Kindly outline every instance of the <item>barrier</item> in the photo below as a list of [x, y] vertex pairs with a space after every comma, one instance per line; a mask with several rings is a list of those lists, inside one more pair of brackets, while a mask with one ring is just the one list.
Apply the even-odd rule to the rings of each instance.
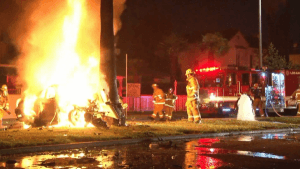
[[[143, 95], [140, 97], [128, 97], [128, 99], [127, 100], [125, 96], [123, 99], [123, 102], [128, 104], [128, 111], [153, 111], [153, 99], [152, 95]], [[178, 99], [176, 101], [176, 106], [175, 110], [178, 111], [186, 111], [185, 102], [186, 104], [186, 95], [178, 95]]]

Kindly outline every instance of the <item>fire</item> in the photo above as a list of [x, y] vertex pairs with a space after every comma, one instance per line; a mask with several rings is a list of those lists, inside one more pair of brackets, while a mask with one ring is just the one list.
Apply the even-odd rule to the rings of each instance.
[[[58, 20], [54, 20], [44, 27], [37, 27], [32, 30], [30, 41], [30, 46], [36, 46], [36, 51], [32, 50], [27, 53], [32, 61], [25, 69], [29, 76], [24, 77], [28, 87], [24, 99], [24, 114], [29, 117], [37, 114], [38, 112], [33, 110], [39, 110], [43, 109], [45, 105], [43, 103], [54, 98], [58, 103], [59, 111], [57, 115], [59, 123], [57, 126], [70, 126], [68, 119], [69, 112], [73, 109], [73, 105], [82, 106], [87, 106], [88, 99], [93, 99], [95, 94], [101, 88], [99, 84], [99, 78], [100, 74], [99, 70], [100, 54], [99, 48], [94, 51], [85, 52], [81, 52], [86, 50], [81, 47], [87, 44], [82, 45], [79, 39], [83, 32], [82, 26], [86, 23], [87, 16], [86, 1], [84, 0], [67, 0], [67, 10], [64, 10], [58, 14], [64, 13], [62, 24], [61, 23], [60, 16]], [[83, 127], [85, 122], [79, 120], [75, 127]], [[36, 89], [43, 89], [43, 93], [37, 93]], [[36, 103], [40, 98], [40, 102], [37, 106]]]

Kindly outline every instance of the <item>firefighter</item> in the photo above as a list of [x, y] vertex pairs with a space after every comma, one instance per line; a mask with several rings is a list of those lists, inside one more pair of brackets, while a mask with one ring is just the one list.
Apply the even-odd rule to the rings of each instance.
[[153, 84], [152, 87], [154, 91], [153, 93], [153, 97], [154, 109], [153, 114], [148, 118], [154, 121], [158, 113], [160, 120], [160, 121], [164, 121], [163, 108], [164, 108], [165, 100], [165, 95], [163, 91], [159, 88], [157, 84]]
[[253, 92], [252, 94], [254, 98], [253, 103], [253, 109], [255, 112], [258, 107], [259, 110], [259, 114], [260, 112], [261, 117], [264, 117], [264, 113], [262, 108], [261, 95], [261, 91], [258, 87], [258, 83], [255, 83], [253, 87], [254, 89], [253, 88]]
[[0, 128], [2, 128], [2, 119], [4, 115], [4, 113], [6, 113], [10, 114], [9, 110], [8, 112], [9, 108], [8, 96], [8, 92], [7, 85], [3, 84], [5, 85], [2, 85], [0, 92]]
[[174, 93], [173, 95], [173, 90], [171, 87], [166, 95], [165, 107], [166, 119], [167, 121], [171, 121], [172, 119], [172, 114], [175, 108], [175, 102], [178, 98]]
[[200, 88], [197, 80], [194, 76], [194, 72], [190, 69], [189, 68], [186, 72], [187, 79], [186, 79], [188, 83], [186, 87], [187, 95], [186, 108], [187, 106], [188, 121], [191, 122], [197, 123], [201, 123], [201, 116], [198, 108], [199, 100], [199, 90]]
[[300, 114], [300, 104], [299, 106], [300, 100], [300, 83], [298, 89], [295, 90], [291, 96], [292, 99], [296, 99], [298, 108], [298, 113], [296, 114]]

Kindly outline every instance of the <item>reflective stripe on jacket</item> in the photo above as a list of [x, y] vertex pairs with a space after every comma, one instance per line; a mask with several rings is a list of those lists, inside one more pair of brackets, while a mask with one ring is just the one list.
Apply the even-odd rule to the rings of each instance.
[[195, 100], [193, 99], [198, 100], [199, 98], [199, 91], [200, 87], [198, 83], [198, 81], [195, 77], [191, 76], [187, 78], [188, 83], [186, 87], [187, 95], [187, 99], [191, 100]]
[[154, 104], [164, 104], [165, 102], [165, 95], [163, 91], [160, 89], [158, 88], [154, 90], [153, 96], [153, 100]]
[[175, 106], [175, 101], [179, 98], [177, 96], [172, 93], [168, 93], [167, 95], [166, 93], [166, 97], [165, 101], [166, 99], [165, 104], [166, 106], [173, 107]]

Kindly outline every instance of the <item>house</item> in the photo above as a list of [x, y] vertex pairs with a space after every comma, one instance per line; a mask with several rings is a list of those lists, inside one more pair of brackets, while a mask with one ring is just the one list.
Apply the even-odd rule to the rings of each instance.
[[[230, 47], [229, 51], [225, 54], [220, 56], [214, 56], [214, 66], [226, 68], [232, 67], [236, 68], [247, 69], [259, 67], [260, 62], [259, 57], [258, 42], [258, 38], [251, 37], [247, 38], [238, 30], [231, 29], [221, 32], [222, 36], [227, 39]], [[202, 51], [198, 48], [196, 43], [193, 44], [191, 44], [189, 50], [183, 52], [179, 54], [179, 63], [181, 71], [184, 72], [189, 68], [195, 69], [199, 68], [203, 68], [213, 66], [208, 64], [208, 51]], [[256, 43], [255, 41], [256, 38]]]

